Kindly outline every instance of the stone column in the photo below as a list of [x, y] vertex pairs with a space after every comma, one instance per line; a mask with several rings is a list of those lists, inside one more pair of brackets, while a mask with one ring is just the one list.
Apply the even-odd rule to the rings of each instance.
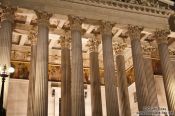
[[36, 65], [36, 72], [35, 89], [35, 98], [34, 115], [37, 116], [47, 116], [48, 114], [48, 43], [49, 27], [48, 29], [49, 23], [49, 19], [51, 15], [45, 12], [37, 12], [36, 10], [36, 12], [38, 19], [38, 33], [37, 48]]
[[[13, 8], [2, 6], [0, 7], [2, 7], [1, 24], [1, 28], [0, 45], [0, 65], [4, 66], [5, 65], [8, 67], [6, 68], [10, 67], [11, 50], [12, 42], [12, 35], [14, 19], [14, 13], [15, 9]], [[6, 111], [7, 105], [7, 98], [8, 90], [9, 78], [6, 78], [4, 90], [4, 97], [3, 106]], [[0, 83], [2, 82], [1, 80]], [[1, 84], [0, 87], [1, 89]]]
[[68, 32], [66, 32], [64, 37], [62, 37], [60, 38], [61, 50], [61, 116], [71, 116], [71, 73], [70, 56], [70, 33]]
[[133, 61], [134, 71], [135, 76], [136, 92], [138, 103], [139, 112], [140, 111], [144, 110], [145, 105], [146, 106], [149, 106], [149, 102], [147, 84], [145, 72], [144, 63], [142, 52], [141, 43], [140, 41], [141, 37], [141, 32], [143, 28], [141, 28], [138, 26], [133, 26], [129, 25], [128, 28], [128, 33], [131, 40], [131, 45]]
[[173, 66], [174, 72], [175, 70], [175, 50], [169, 49], [169, 51], [171, 63]]
[[30, 32], [29, 39], [31, 42], [31, 50], [30, 65], [30, 71], [29, 80], [28, 95], [28, 103], [27, 112], [27, 116], [34, 116], [34, 100], [35, 94], [34, 96], [35, 92], [35, 87], [36, 71], [36, 57], [37, 53], [36, 52], [37, 48], [36, 44], [37, 40], [36, 33], [34, 32]]
[[90, 39], [89, 40], [89, 44], [88, 42], [89, 49], [90, 67], [90, 77], [91, 93], [91, 104], [92, 112], [92, 116], [102, 116], [102, 104], [101, 95], [100, 78], [99, 66], [98, 55], [98, 46], [100, 43], [99, 39], [98, 41], [95, 35], [95, 37]]
[[82, 30], [81, 25], [82, 23], [80, 18], [76, 17], [69, 17], [71, 28], [71, 33], [72, 55], [72, 72], [71, 87], [72, 111], [72, 116], [85, 116], [85, 107], [84, 94], [84, 90], [83, 73], [83, 66], [82, 49], [82, 45], [81, 28]]
[[151, 52], [152, 52], [156, 49], [151, 46], [145, 46], [143, 47], [144, 63], [145, 71], [147, 84], [149, 99], [150, 97], [149, 103], [150, 101], [149, 106], [153, 108], [156, 107], [158, 107], [159, 106], [158, 101], [157, 95], [156, 84], [155, 82], [153, 69], [152, 65]]
[[119, 108], [118, 103], [117, 88], [115, 80], [115, 74], [114, 59], [113, 55], [112, 40], [112, 27], [110, 23], [108, 22], [104, 22], [106, 23], [102, 23], [101, 27], [102, 35], [102, 39], [103, 55], [104, 72], [105, 88], [106, 100], [106, 104], [107, 116], [119, 116]]
[[129, 99], [128, 86], [126, 74], [125, 69], [125, 61], [123, 53], [124, 50], [127, 45], [128, 44], [122, 43], [114, 43], [114, 49], [116, 56], [116, 64], [118, 76], [117, 79], [118, 85], [119, 95], [120, 105], [119, 105], [121, 113], [120, 112], [121, 116], [131, 116], [130, 102]]
[[160, 59], [162, 70], [163, 77], [165, 90], [167, 101], [169, 111], [171, 111], [175, 113], [175, 80], [174, 76], [175, 78], [175, 73], [174, 73], [170, 58], [168, 48], [167, 42], [168, 44], [167, 37], [169, 33], [165, 30], [156, 30], [155, 34], [156, 40], [158, 44], [158, 47]]

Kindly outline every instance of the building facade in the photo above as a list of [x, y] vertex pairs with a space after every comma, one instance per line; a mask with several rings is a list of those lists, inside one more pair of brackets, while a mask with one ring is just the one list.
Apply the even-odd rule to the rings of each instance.
[[[86, 112], [85, 107], [86, 84], [90, 85], [91, 95], [91, 112], [92, 116], [102, 116], [104, 108], [102, 106], [103, 96], [105, 95], [106, 106], [105, 108], [107, 116], [129, 116], [133, 115], [131, 109], [131, 102], [128, 87], [135, 83], [137, 107], [139, 113], [148, 113], [147, 107], [155, 108], [159, 107], [158, 90], [155, 79], [155, 75], [159, 75], [163, 81], [165, 97], [164, 98], [167, 103], [168, 109], [172, 114], [175, 112], [175, 94], [174, 51], [175, 47], [174, 36], [174, 12], [169, 5], [157, 0], [51, 0], [23, 0], [1, 0], [1, 16], [0, 59], [0, 64], [15, 67], [16, 71], [11, 77], [19, 80], [24, 79], [29, 79], [28, 86], [27, 116], [48, 116], [48, 103], [49, 93], [48, 81], [52, 81], [54, 86], [54, 82], [61, 82], [60, 89], [61, 87], [61, 103], [60, 116], [85, 116]], [[8, 113], [8, 98], [10, 83], [9, 85], [9, 78], [5, 81], [4, 107]], [[101, 86], [104, 86], [106, 92], [101, 91]], [[155, 111], [145, 115], [154, 115]]]

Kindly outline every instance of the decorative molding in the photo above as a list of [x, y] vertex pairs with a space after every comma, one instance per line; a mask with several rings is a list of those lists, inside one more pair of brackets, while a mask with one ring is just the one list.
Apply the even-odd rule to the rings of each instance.
[[155, 33], [154, 33], [156, 40], [158, 44], [165, 43], [167, 44], [168, 43], [167, 38], [168, 38], [168, 34], [170, 34], [170, 32], [171, 31], [167, 30], [156, 29]]
[[161, 3], [157, 0], [63, 0], [66, 1], [76, 3], [87, 4], [91, 5], [106, 6], [118, 8], [122, 9], [135, 11], [148, 13], [161, 15], [168, 15], [174, 12], [169, 9], [169, 5], [164, 4], [166, 3]]
[[143, 29], [143, 27], [139, 26], [128, 25], [128, 33], [131, 40], [140, 40], [141, 38], [141, 32]]

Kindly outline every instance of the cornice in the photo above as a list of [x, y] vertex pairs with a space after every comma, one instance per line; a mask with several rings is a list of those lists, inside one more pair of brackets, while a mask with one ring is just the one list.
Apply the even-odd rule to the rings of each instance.
[[127, 2], [115, 1], [111, 0], [107, 1], [99, 0], [62, 0], [60, 1], [65, 1], [70, 2], [82, 4], [90, 5], [98, 7], [104, 7], [112, 9], [112, 8], [114, 9], [126, 11], [131, 12], [145, 14], [150, 15], [167, 16], [168, 16], [173, 13], [173, 11], [169, 9], [165, 9], [165, 8], [163, 9], [159, 4], [155, 6], [149, 6], [136, 4]]

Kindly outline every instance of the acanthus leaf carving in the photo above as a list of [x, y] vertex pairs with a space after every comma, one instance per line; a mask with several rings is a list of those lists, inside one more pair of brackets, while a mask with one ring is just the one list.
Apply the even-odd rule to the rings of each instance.
[[169, 30], [157, 29], [156, 28], [155, 34], [154, 32], [155, 38], [158, 44], [165, 43], [167, 44], [168, 43], [167, 38], [169, 33], [170, 35], [170, 31]]
[[123, 52], [127, 46], [127, 44], [123, 42], [121, 43], [116, 42], [112, 45], [114, 46], [114, 50], [116, 55], [122, 55], [123, 53]]

